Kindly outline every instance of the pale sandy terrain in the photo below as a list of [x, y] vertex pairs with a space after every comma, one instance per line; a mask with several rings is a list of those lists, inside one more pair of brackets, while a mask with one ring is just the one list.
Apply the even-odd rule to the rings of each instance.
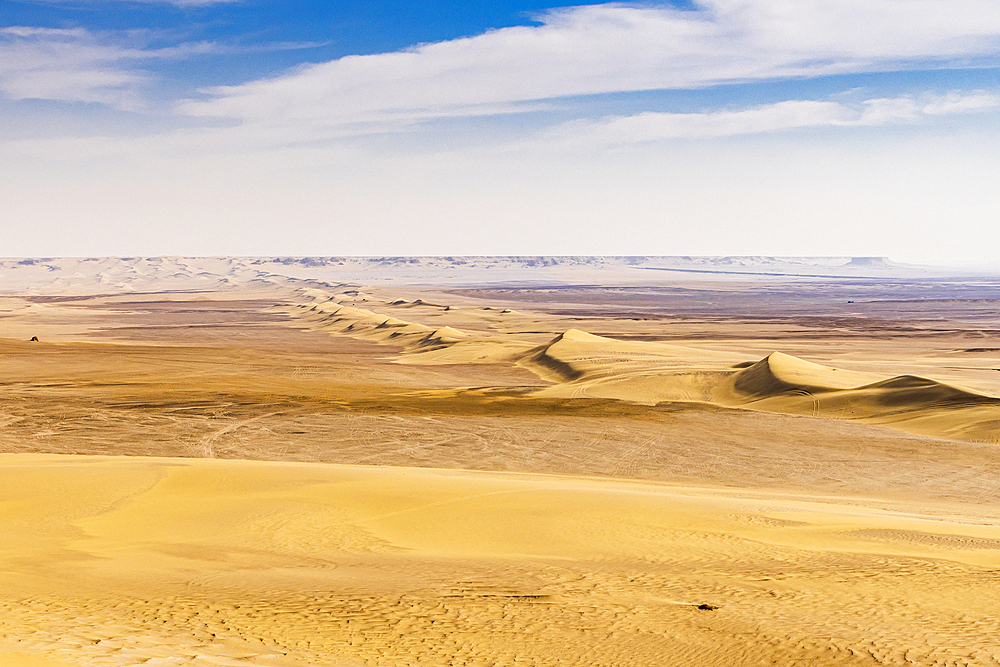
[[336, 665], [489, 664], [687, 665], [692, 664], [870, 664], [875, 663], [988, 664], [1000, 658], [993, 633], [1000, 608], [996, 571], [1000, 538], [996, 512], [942, 517], [939, 504], [923, 515], [916, 505], [874, 507], [854, 499], [540, 475], [229, 461], [9, 455], [0, 458], [5, 484], [2, 561], [4, 650], [77, 665], [186, 664]]
[[[0, 304], [0, 666], [179, 665], [995, 665], [1000, 659], [1000, 283], [987, 277], [941, 277], [872, 260], [673, 259], [529, 264], [535, 260], [400, 263], [153, 259], [6, 263]], [[348, 269], [378, 278], [368, 283], [340, 280]]]

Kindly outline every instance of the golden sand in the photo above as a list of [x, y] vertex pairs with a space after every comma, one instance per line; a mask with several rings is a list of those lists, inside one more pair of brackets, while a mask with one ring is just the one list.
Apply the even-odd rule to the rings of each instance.
[[196, 292], [1, 297], [0, 498], [0, 667], [463, 665], [1000, 665], [1000, 428], [999, 325], [978, 305], [947, 304], [888, 320], [878, 304], [853, 319], [826, 305], [808, 320], [774, 306], [764, 319], [747, 318], [740, 304], [768, 294], [754, 286], [683, 286], [723, 305], [680, 319], [645, 306], [670, 293], [362, 287], [281, 283]]
[[755, 664], [761, 661], [837, 665], [913, 661], [986, 665], [999, 657], [993, 630], [1000, 608], [996, 571], [1000, 563], [1000, 531], [994, 511], [952, 516], [851, 499], [555, 476], [396, 468], [177, 459], [8, 455], [0, 457], [3, 497], [1, 632], [4, 650], [82, 665], [175, 664], [503, 664], [680, 665], [703, 659], [715, 664]]

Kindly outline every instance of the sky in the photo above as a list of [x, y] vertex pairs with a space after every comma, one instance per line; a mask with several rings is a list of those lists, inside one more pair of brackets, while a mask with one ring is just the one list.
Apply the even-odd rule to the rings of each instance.
[[1000, 267], [1000, 3], [995, 0], [693, 0], [575, 5], [529, 0], [462, 2], [255, 0], [0, 0], [0, 256], [199, 255], [692, 255], [887, 256], [899, 262]]

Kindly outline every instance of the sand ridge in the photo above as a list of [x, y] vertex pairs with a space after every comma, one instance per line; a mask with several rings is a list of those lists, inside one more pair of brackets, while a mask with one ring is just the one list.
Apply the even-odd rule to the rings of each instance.
[[908, 375], [887, 378], [876, 374], [837, 369], [776, 351], [755, 363], [746, 362], [740, 353], [647, 341], [622, 341], [570, 328], [541, 346], [495, 333], [475, 336], [451, 327], [434, 328], [342, 304], [346, 297], [356, 302], [357, 295], [331, 296], [315, 289], [303, 295], [310, 301], [288, 311], [328, 332], [402, 346], [404, 352], [397, 361], [406, 364], [484, 364], [511, 363], [528, 369], [555, 385], [534, 391], [537, 396], [615, 399], [652, 405], [667, 401], [697, 401], [750, 409], [863, 421], [922, 435], [1000, 443], [1000, 399], [925, 378]]

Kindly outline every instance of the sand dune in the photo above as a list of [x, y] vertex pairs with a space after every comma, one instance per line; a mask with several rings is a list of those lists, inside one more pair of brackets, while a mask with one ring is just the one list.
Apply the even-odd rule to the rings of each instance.
[[[899, 270], [880, 261], [693, 258], [658, 262], [640, 258], [320, 258], [135, 258], [122, 260], [33, 260], [4, 271], [5, 288], [32, 283], [16, 295], [0, 296], [0, 450], [19, 454], [0, 455], [0, 667], [193, 667], [643, 665], [997, 665], [1000, 475], [997, 441], [1000, 329], [991, 283], [868, 281], [858, 276]], [[770, 271], [851, 274], [851, 281], [766, 279]], [[476, 282], [486, 277], [525, 282], [488, 289]]]
[[603, 365], [590, 356], [591, 365], [586, 373], [550, 354], [543, 363], [531, 360], [545, 370], [558, 369], [563, 373], [543, 373], [545, 379], [558, 379], [564, 382], [561, 388], [540, 390], [538, 394], [610, 398], [651, 404], [663, 401], [702, 401], [732, 407], [853, 420], [882, 425], [917, 434], [1000, 443], [1000, 399], [925, 378], [907, 375], [882, 380], [873, 375], [832, 368], [776, 352], [744, 369], [703, 368], [710, 356], [692, 351], [678, 358], [669, 353], [659, 358], [652, 344], [624, 343], [630, 353], [638, 346], [647, 345], [650, 356], [643, 360], [647, 368], [640, 370], [631, 367], [634, 357], [623, 363], [613, 357], [619, 346], [607, 343], [604, 359], [614, 359]]
[[[322, 302], [311, 305], [303, 304], [288, 311], [301, 319], [311, 322], [315, 328], [366, 340], [370, 340], [402, 347], [408, 355], [400, 359], [400, 363], [423, 364], [515, 363], [526, 350], [533, 347], [530, 343], [504, 338], [475, 337], [449, 326], [434, 328], [342, 304], [321, 296], [309, 295]], [[443, 310], [447, 307], [422, 302], [418, 305]], [[398, 307], [415, 305], [395, 303]]]
[[571, 328], [540, 346], [499, 334], [473, 336], [450, 327], [436, 329], [332, 302], [292, 310], [324, 329], [345, 335], [402, 346], [398, 363], [420, 365], [432, 364], [507, 363], [526, 368], [554, 385], [534, 392], [543, 397], [616, 399], [650, 405], [668, 401], [704, 402], [732, 407], [862, 421], [923, 435], [1000, 443], [1000, 399], [928, 379], [909, 375], [889, 378], [875, 374], [832, 368], [776, 351], [755, 363], [742, 362], [744, 354], [656, 342], [615, 340]]
[[226, 461], [6, 455], [0, 458], [3, 501], [0, 528], [0, 664], [36, 667], [58, 665], [320, 665], [620, 665], [760, 664], [861, 665], [885, 663], [996, 665], [992, 626], [1000, 610], [990, 572], [1000, 565], [1000, 530], [985, 513], [975, 524], [904, 509], [817, 497], [552, 476]]
[[765, 398], [788, 393], [800, 393], [806, 391], [825, 391], [854, 388], [870, 382], [878, 381], [876, 377], [836, 369], [813, 363], [778, 352], [775, 352], [756, 363], [734, 374], [727, 385], [733, 393], [746, 399], [757, 397]]
[[715, 400], [724, 405], [739, 405], [771, 411], [849, 419], [889, 426], [912, 433], [995, 442], [1000, 442], [1000, 399], [917, 376], [901, 376], [872, 382], [866, 375], [836, 370], [776, 353], [728, 378], [716, 391]]
[[717, 367], [740, 357], [730, 353], [721, 353], [670, 344], [627, 341], [622, 341], [594, 335], [571, 328], [523, 359], [525, 365], [537, 367], [541, 373], [551, 372], [551, 379], [563, 381], [575, 381], [607, 377], [614, 375], [661, 372], [679, 368], [685, 370], [700, 367]]

